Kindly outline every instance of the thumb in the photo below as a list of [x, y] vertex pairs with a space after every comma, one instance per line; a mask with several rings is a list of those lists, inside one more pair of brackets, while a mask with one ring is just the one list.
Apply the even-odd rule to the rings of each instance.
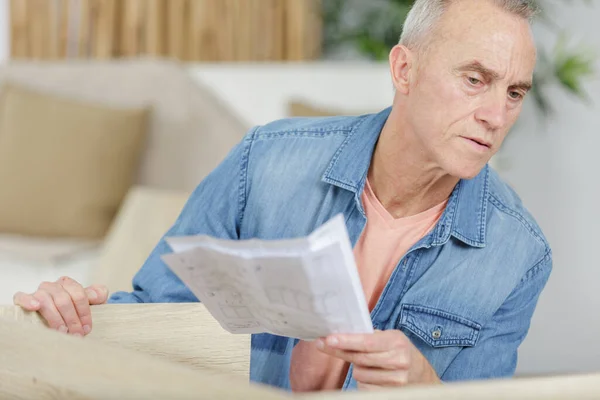
[[102, 285], [92, 285], [84, 289], [88, 297], [89, 304], [94, 305], [102, 304], [106, 303], [108, 298], [109, 292], [106, 286]]

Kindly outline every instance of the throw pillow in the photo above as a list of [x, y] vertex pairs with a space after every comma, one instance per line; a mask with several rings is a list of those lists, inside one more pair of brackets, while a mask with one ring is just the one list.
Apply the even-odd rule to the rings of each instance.
[[100, 238], [105, 235], [122, 201], [133, 182], [145, 139], [149, 109], [112, 107], [36, 91], [13, 83], [8, 83], [3, 86], [0, 101], [0, 232], [34, 236], [57, 237]]
[[293, 117], [322, 117], [337, 116], [360, 115], [368, 113], [367, 111], [361, 112], [356, 112], [344, 111], [332, 108], [318, 106], [309, 102], [300, 100], [293, 100], [288, 103], [288, 116]]

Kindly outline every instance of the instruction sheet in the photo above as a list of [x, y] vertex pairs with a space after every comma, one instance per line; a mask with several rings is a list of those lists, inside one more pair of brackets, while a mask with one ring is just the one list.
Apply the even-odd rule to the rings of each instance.
[[339, 214], [305, 237], [279, 240], [235, 240], [219, 239], [204, 235], [165, 238], [173, 252], [162, 256], [163, 261], [187, 285], [224, 329], [232, 333], [267, 333], [306, 340], [312, 340], [334, 333], [373, 333], [373, 327], [355, 263], [343, 216]]

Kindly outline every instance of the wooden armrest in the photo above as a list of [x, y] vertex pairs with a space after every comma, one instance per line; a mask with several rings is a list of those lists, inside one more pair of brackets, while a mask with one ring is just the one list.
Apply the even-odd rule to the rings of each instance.
[[[12, 319], [0, 316], [0, 398], [9, 399], [146, 399], [286, 399], [286, 393], [264, 386], [253, 384], [240, 377], [228, 377], [191, 369], [184, 365], [104, 343], [99, 340], [70, 336], [46, 328], [40, 325]], [[98, 318], [98, 331], [108, 333], [103, 327], [114, 329], [111, 319]], [[167, 339], [169, 333], [161, 328], [156, 334], [163, 340]], [[131, 329], [156, 327], [156, 325], [141, 324], [132, 325]], [[106, 307], [105, 316], [114, 316], [108, 309], [114, 307]], [[184, 337], [176, 334], [172, 340], [176, 341]], [[193, 343], [193, 339], [186, 339], [186, 343]], [[12, 309], [13, 316], [19, 315]]]
[[[211, 370], [241, 377], [249, 380], [250, 335], [231, 334], [223, 329], [201, 303], [168, 304], [106, 304], [91, 307], [93, 323], [92, 332], [84, 340], [90, 339], [156, 356], [181, 363], [198, 370]], [[26, 312], [15, 306], [0, 306], [0, 317], [41, 325], [42, 320], [37, 312]]]

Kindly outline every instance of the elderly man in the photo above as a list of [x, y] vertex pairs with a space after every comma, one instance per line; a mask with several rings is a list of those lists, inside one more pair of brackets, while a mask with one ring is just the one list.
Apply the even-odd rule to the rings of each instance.
[[[333, 335], [311, 343], [264, 333], [252, 336], [250, 380], [296, 391], [307, 391], [382, 387], [511, 376], [515, 370], [518, 348], [526, 335], [534, 309], [552, 268], [551, 250], [545, 238], [514, 192], [487, 166], [521, 111], [523, 100], [531, 85], [536, 53], [529, 22], [534, 12], [531, 1], [522, 0], [417, 0], [407, 19], [400, 43], [391, 50], [389, 60], [395, 96], [391, 107], [376, 114], [348, 117], [286, 119], [253, 128], [194, 192], [167, 236], [205, 234], [228, 239], [289, 238], [307, 234], [339, 212], [344, 215], [375, 332], [368, 335]], [[34, 294], [16, 293], [14, 302], [29, 310], [38, 310], [52, 328], [75, 334], [87, 334], [92, 326], [89, 305], [107, 301], [107, 291], [97, 286], [85, 288], [67, 277], [41, 286]], [[116, 292], [108, 300], [113, 303], [138, 302], [192, 302], [198, 300], [159, 258], [169, 247], [161, 240], [133, 280], [133, 293]]]

